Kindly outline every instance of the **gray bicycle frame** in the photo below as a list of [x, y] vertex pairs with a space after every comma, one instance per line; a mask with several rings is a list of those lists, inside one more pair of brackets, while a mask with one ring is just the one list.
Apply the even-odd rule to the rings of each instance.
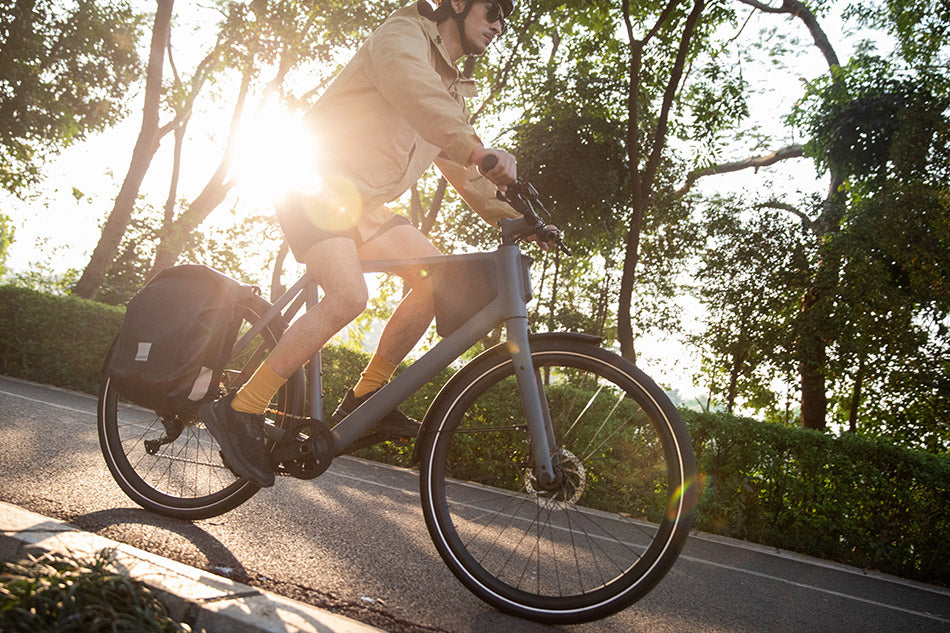
[[[363, 272], [383, 272], [427, 270], [451, 262], [491, 262], [498, 293], [493, 300], [478, 311], [383, 387], [332, 429], [335, 455], [342, 454], [354, 441], [373, 428], [382, 416], [394, 409], [470, 348], [498, 324], [505, 322], [507, 341], [529, 431], [537, 479], [543, 485], [555, 481], [555, 470], [552, 464], [553, 431], [540, 383], [535, 374], [531, 355], [526, 305], [531, 298], [529, 270], [532, 260], [523, 254], [517, 244], [500, 245], [494, 252], [407, 259], [376, 260], [363, 262]], [[275, 315], [282, 314], [289, 320], [303, 305], [313, 306], [318, 302], [317, 284], [308, 273], [292, 286], [235, 345], [233, 354], [241, 350]], [[310, 416], [317, 420], [323, 417], [322, 366], [319, 352], [311, 359], [309, 382]]]

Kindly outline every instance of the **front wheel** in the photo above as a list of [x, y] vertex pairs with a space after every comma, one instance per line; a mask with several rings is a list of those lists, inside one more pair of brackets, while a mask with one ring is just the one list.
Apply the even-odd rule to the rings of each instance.
[[688, 534], [695, 497], [695, 463], [689, 438], [680, 416], [661, 389], [631, 363], [610, 352], [570, 336], [544, 336], [532, 342], [533, 367], [545, 394], [556, 440], [553, 458], [559, 463], [557, 484], [543, 487], [535, 478], [528, 433], [511, 358], [503, 346], [490, 350], [459, 372], [440, 394], [427, 417], [422, 450], [421, 492], [427, 527], [440, 554], [454, 574], [481, 599], [508, 613], [545, 623], [577, 623], [601, 618], [619, 611], [643, 596], [663, 577], [676, 558]]

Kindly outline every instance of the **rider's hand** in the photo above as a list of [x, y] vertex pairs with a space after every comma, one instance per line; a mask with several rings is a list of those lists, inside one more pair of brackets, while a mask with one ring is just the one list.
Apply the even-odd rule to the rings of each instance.
[[502, 192], [506, 190], [508, 184], [517, 180], [517, 162], [515, 157], [511, 154], [503, 150], [494, 148], [487, 148], [480, 146], [474, 150], [469, 159], [469, 163], [480, 167], [484, 158], [489, 155], [494, 155], [497, 160], [497, 162], [493, 168], [481, 173], [487, 178]]
[[560, 230], [554, 225], [548, 225], [543, 228], [546, 234], [543, 238], [536, 234], [525, 238], [525, 241], [536, 243], [541, 250], [548, 251], [558, 247], [560, 235]]

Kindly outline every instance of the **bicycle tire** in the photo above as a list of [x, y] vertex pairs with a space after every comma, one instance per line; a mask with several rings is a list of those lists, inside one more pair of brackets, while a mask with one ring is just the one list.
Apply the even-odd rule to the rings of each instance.
[[632, 363], [575, 335], [539, 335], [532, 340], [532, 358], [547, 399], [557, 439], [556, 453], [563, 462], [564, 482], [557, 490], [543, 491], [531, 475], [529, 440], [513, 372], [512, 358], [504, 345], [488, 350], [460, 371], [442, 390], [425, 421], [420, 480], [424, 515], [429, 533], [443, 560], [460, 581], [484, 601], [507, 613], [549, 624], [579, 623], [606, 617], [632, 604], [652, 589], [673, 564], [688, 536], [696, 496], [694, 455], [684, 423], [664, 392]]
[[[151, 453], [146, 448], [146, 442], [154, 442], [167, 433], [166, 425], [158, 414], [124, 401], [106, 376], [101, 385], [98, 406], [98, 431], [101, 449], [111, 474], [123, 491], [142, 508], [167, 516], [187, 520], [205, 519], [228, 512], [247, 500], [259, 490], [259, 486], [249, 480], [235, 476], [223, 463], [218, 444], [195, 412], [178, 416], [182, 431], [176, 439], [160, 446]], [[287, 325], [279, 318], [270, 322], [252, 342], [247, 351], [227, 363], [220, 390], [221, 394], [237, 388], [240, 384], [224, 384], [225, 377], [239, 375], [244, 367], [255, 366], [276, 343]], [[302, 371], [297, 371], [276, 395], [267, 417], [283, 427], [285, 421], [304, 414], [304, 382]], [[261, 297], [253, 296], [238, 305], [242, 320], [239, 332], [244, 332], [260, 320], [270, 305]]]

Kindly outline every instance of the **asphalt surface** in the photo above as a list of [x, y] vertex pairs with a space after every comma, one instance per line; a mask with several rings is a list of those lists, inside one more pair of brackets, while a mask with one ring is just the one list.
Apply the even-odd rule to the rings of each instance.
[[[283, 477], [234, 511], [213, 519], [191, 523], [163, 518], [135, 507], [112, 480], [99, 451], [96, 429], [96, 400], [91, 396], [0, 377], [0, 500], [71, 523], [83, 529], [230, 579], [324, 608], [389, 631], [443, 631], [463, 633], [499, 630], [518, 632], [558, 630], [500, 614], [471, 595], [442, 564], [426, 532], [420, 508], [416, 473], [350, 458], [338, 458], [321, 478], [307, 482]], [[908, 581], [709, 535], [694, 534], [671, 572], [647, 597], [619, 614], [594, 623], [560, 628], [582, 632], [649, 632], [672, 631], [735, 632], [950, 632], [950, 590]]]

